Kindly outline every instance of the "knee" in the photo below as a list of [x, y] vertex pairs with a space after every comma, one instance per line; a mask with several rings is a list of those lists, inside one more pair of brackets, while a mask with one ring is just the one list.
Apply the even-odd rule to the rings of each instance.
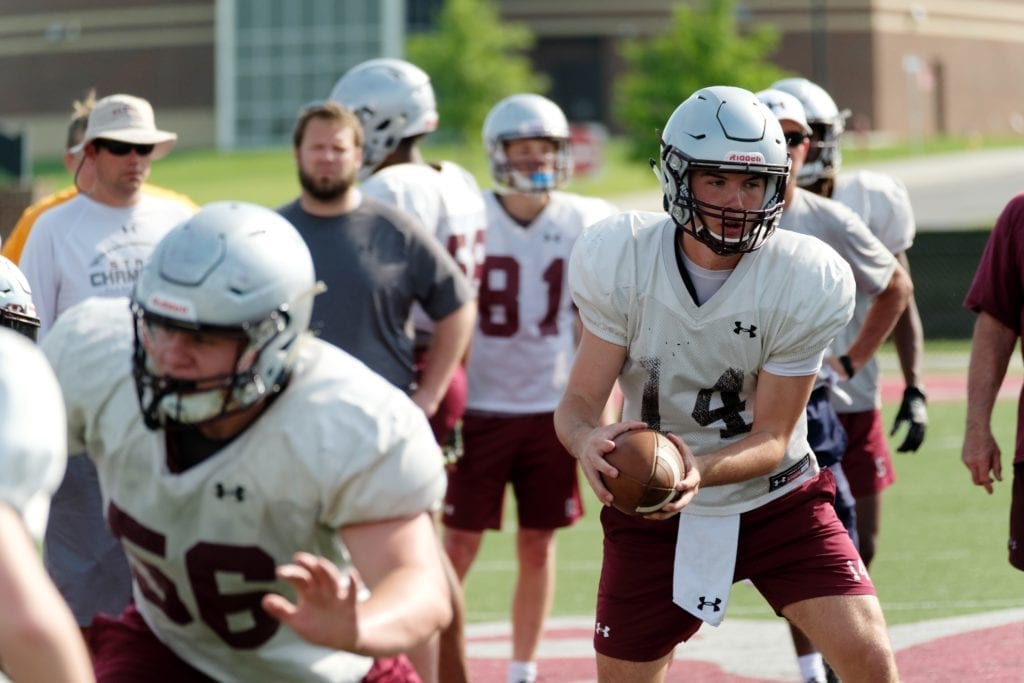
[[482, 534], [446, 529], [443, 541], [444, 549], [450, 560], [457, 575], [460, 580], [464, 578], [475, 558], [479, 548]]
[[547, 568], [553, 561], [555, 549], [554, 531], [547, 531], [527, 530], [521, 531], [518, 546], [518, 556], [521, 567], [526, 570], [542, 570]]

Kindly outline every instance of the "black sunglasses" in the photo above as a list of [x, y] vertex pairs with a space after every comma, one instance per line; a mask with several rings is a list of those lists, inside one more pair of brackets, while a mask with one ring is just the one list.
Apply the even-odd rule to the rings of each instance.
[[124, 156], [128, 154], [133, 150], [140, 156], [147, 156], [153, 152], [155, 144], [141, 144], [129, 143], [121, 141], [104, 139], [96, 139], [91, 142], [98, 149], [105, 149], [111, 154], [115, 156]]
[[792, 132], [783, 134], [788, 147], [796, 147], [802, 144], [809, 136], [801, 132]]

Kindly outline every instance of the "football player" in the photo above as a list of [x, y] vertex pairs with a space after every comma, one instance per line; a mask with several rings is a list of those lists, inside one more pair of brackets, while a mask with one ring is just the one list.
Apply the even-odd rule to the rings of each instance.
[[[447, 249], [475, 289], [479, 282], [484, 255], [485, 211], [480, 189], [470, 173], [452, 161], [428, 162], [423, 156], [419, 143], [438, 127], [438, 117], [434, 92], [428, 75], [420, 68], [406, 61], [390, 58], [377, 58], [361, 63], [344, 74], [333, 88], [330, 98], [355, 112], [363, 126], [363, 164], [360, 170], [361, 189], [364, 194], [404, 210], [418, 218], [426, 229]], [[466, 394], [465, 369], [459, 365], [437, 410], [430, 421], [440, 443], [448, 444], [465, 408]], [[416, 339], [417, 366], [421, 371], [426, 365], [426, 352], [435, 324], [418, 305], [413, 310]], [[445, 454], [454, 459], [459, 453], [450, 451]]]
[[[841, 173], [841, 138], [848, 112], [840, 112], [829, 93], [804, 77], [778, 81], [772, 87], [794, 95], [802, 104], [813, 132], [807, 150], [807, 159], [798, 178], [802, 186], [847, 206], [857, 214], [885, 247], [893, 254], [909, 277], [909, 264], [906, 254], [914, 239], [916, 225], [905, 186], [893, 176], [863, 170]], [[854, 375], [838, 386], [851, 398], [849, 403], [835, 400], [834, 404], [848, 435], [849, 442], [842, 466], [849, 480], [856, 504], [860, 552], [869, 567], [874, 556], [881, 524], [882, 492], [896, 480], [882, 420], [878, 364], [872, 355], [851, 365]], [[904, 396], [889, 435], [894, 435], [904, 422], [908, 424], [907, 433], [897, 450], [901, 452], [916, 451], [924, 440], [927, 423], [926, 399], [921, 381], [921, 366], [923, 350], [923, 329], [915, 299], [911, 295], [892, 332], [905, 384]], [[870, 296], [859, 293], [852, 323], [837, 337], [834, 345], [837, 355], [847, 354], [857, 336], [869, 322]]]
[[[46, 525], [50, 497], [59, 484], [66, 466], [66, 440], [64, 412], [60, 389], [44, 356], [25, 338], [7, 330], [0, 330], [0, 543], [4, 549], [0, 556], [0, 671], [0, 681], [6, 674], [16, 681], [48, 681], [85, 682], [93, 680], [88, 653], [73, 616], [44, 569], [37, 548]], [[7, 327], [10, 296], [4, 292], [5, 305], [0, 320]]]
[[395, 655], [427, 639], [450, 620], [449, 597], [430, 511], [443, 493], [446, 478], [425, 416], [405, 394], [346, 353], [307, 334], [314, 298], [319, 290], [310, 253], [296, 230], [275, 212], [250, 204], [223, 202], [210, 204], [162, 238], [139, 276], [131, 301], [93, 298], [67, 311], [42, 344], [64, 389], [72, 451], [87, 451], [97, 464], [109, 525], [130, 557], [135, 599], [119, 617], [96, 617], [90, 634], [98, 680], [200, 681], [303, 680], [307, 681], [418, 680], [408, 660]]
[[[893, 327], [905, 308], [911, 288], [909, 277], [886, 248], [850, 210], [835, 202], [812, 193], [792, 183], [787, 186], [785, 210], [779, 227], [817, 237], [836, 250], [851, 267], [859, 294], [866, 299], [866, 319], [872, 323], [860, 327], [857, 334], [843, 349], [844, 368], [852, 368], [855, 359], [871, 358]], [[833, 388], [844, 369], [834, 370], [828, 364], [822, 370], [808, 406], [808, 440], [821, 466], [830, 468], [836, 479], [836, 511], [855, 544], [859, 544], [855, 501], [842, 465], [848, 438], [832, 402]], [[756, 95], [778, 118], [790, 150], [791, 173], [798, 178], [811, 144], [813, 130], [809, 125], [802, 105], [796, 97], [782, 90], [766, 89]], [[810, 642], [795, 629], [793, 635], [803, 680], [813, 683], [824, 683], [827, 677], [826, 667]]]
[[518, 94], [503, 99], [490, 110], [483, 127], [484, 145], [489, 157], [494, 188], [485, 194], [487, 213], [486, 253], [478, 298], [478, 317], [469, 364], [469, 401], [463, 425], [465, 456], [450, 475], [443, 518], [445, 548], [463, 581], [479, 551], [484, 529], [500, 529], [506, 483], [513, 484], [519, 514], [516, 545], [519, 564], [512, 615], [513, 651], [506, 679], [511, 683], [533, 683], [537, 675], [535, 657], [544, 622], [554, 593], [555, 529], [571, 525], [582, 513], [575, 462], [565, 451], [554, 432], [552, 416], [566, 382], [575, 344], [578, 319], [568, 289], [567, 266], [572, 246], [585, 227], [612, 214], [616, 208], [607, 202], [560, 191], [571, 175], [569, 124], [559, 105], [538, 94]]
[[[810, 634], [845, 681], [896, 681], [897, 673], [881, 607], [856, 550], [833, 509], [834, 479], [812, 456], [806, 438], [805, 408], [827, 346], [852, 315], [854, 282], [849, 268], [834, 251], [813, 237], [776, 229], [783, 206], [789, 168], [786, 141], [777, 119], [752, 93], [732, 86], [702, 88], [677, 107], [662, 131], [659, 172], [668, 215], [638, 212], [620, 214], [591, 227], [576, 241], [568, 276], [585, 327], [565, 393], [555, 415], [557, 432], [568, 450], [577, 457], [592, 489], [603, 504], [604, 551], [594, 638], [600, 680], [658, 681], [664, 678], [676, 644], [691, 637], [705, 620], [716, 625], [724, 617], [733, 580], [750, 579], [774, 609]], [[678, 435], [692, 450], [678, 500], [643, 518], [628, 516], [609, 506], [611, 495], [600, 479], [618, 474], [603, 458], [623, 430], [644, 425]], [[601, 409], [617, 377], [624, 395], [624, 422], [600, 427]]]
[[29, 283], [19, 268], [8, 258], [0, 256], [0, 326], [7, 327], [26, 336], [35, 342], [40, 325], [40, 321], [36, 314]]

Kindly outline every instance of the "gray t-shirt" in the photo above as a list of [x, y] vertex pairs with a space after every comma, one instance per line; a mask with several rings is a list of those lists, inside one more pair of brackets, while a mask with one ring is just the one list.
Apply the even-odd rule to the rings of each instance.
[[311, 328], [323, 339], [347, 351], [396, 386], [410, 392], [416, 387], [413, 357], [413, 336], [410, 313], [413, 302], [418, 302], [431, 319], [439, 321], [473, 298], [471, 288], [450, 255], [413, 217], [378, 201], [364, 197], [358, 208], [347, 214], [328, 217], [314, 216], [304, 211], [297, 200], [277, 210], [299, 230], [311, 252], [317, 277], [327, 285], [327, 291], [315, 298]]

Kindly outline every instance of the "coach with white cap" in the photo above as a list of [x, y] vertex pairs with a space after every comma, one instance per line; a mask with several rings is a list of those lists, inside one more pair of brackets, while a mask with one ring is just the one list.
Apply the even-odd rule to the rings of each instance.
[[[95, 179], [90, 188], [79, 186], [79, 195], [42, 213], [27, 240], [19, 263], [30, 283], [40, 323], [39, 339], [45, 336], [56, 319], [67, 308], [89, 297], [129, 296], [140, 269], [163, 234], [193, 214], [195, 207], [176, 197], [161, 196], [142, 191], [153, 161], [166, 155], [176, 143], [177, 134], [157, 129], [152, 106], [144, 99], [123, 93], [101, 98], [90, 112], [83, 141], [71, 151], [81, 151], [94, 165]], [[102, 504], [94, 466], [89, 458], [71, 458], [65, 479], [52, 501], [50, 520], [44, 541], [46, 566], [82, 628], [87, 627], [97, 613], [118, 614], [131, 599], [131, 581], [123, 551], [107, 529], [102, 516]]]

